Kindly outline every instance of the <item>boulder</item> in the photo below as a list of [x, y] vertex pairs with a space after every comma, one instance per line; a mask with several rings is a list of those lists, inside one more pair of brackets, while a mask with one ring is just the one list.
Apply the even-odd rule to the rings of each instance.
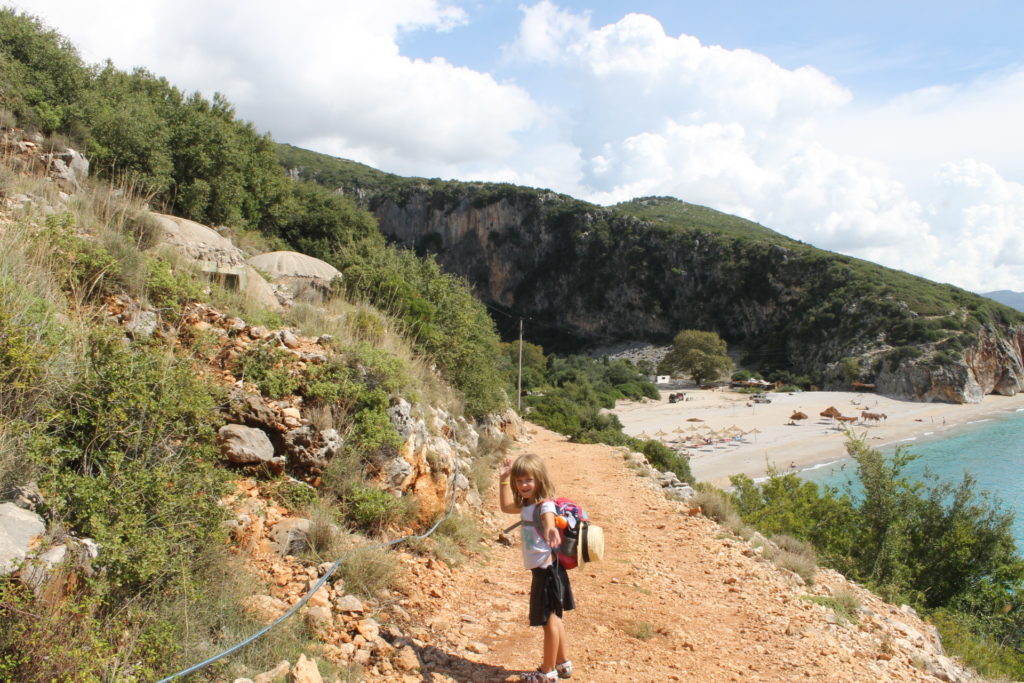
[[402, 671], [417, 671], [420, 667], [420, 663], [415, 651], [411, 646], [406, 645], [397, 650], [392, 660], [395, 667]]
[[0, 576], [8, 574], [15, 570], [26, 557], [36, 538], [45, 532], [45, 524], [40, 516], [35, 513], [9, 502], [0, 504]]
[[256, 426], [269, 430], [274, 430], [277, 424], [277, 416], [274, 410], [264, 402], [262, 397], [259, 393], [248, 392], [238, 389], [233, 389], [230, 396], [231, 413], [233, 418], [250, 427]]
[[268, 595], [253, 595], [244, 600], [244, 608], [259, 619], [264, 623], [269, 623], [276, 619], [289, 609], [289, 605], [281, 599]]
[[221, 451], [228, 461], [237, 464], [247, 464], [268, 463], [274, 461], [274, 447], [266, 433], [259, 429], [236, 424], [229, 424], [221, 427], [218, 433]]
[[291, 679], [292, 683], [324, 683], [315, 660], [307, 658], [303, 653], [291, 670]]
[[12, 503], [21, 508], [31, 511], [35, 511], [44, 501], [36, 483], [32, 482], [25, 485], [12, 487], [3, 493], [3, 499]]
[[291, 664], [286, 660], [282, 660], [272, 669], [257, 675], [253, 679], [254, 683], [274, 683], [280, 681], [284, 681], [291, 669]]
[[270, 545], [280, 556], [294, 555], [302, 551], [306, 546], [306, 539], [310, 524], [310, 519], [294, 518], [283, 519], [275, 525], [270, 533]]
[[151, 337], [157, 328], [158, 322], [158, 316], [155, 311], [139, 310], [133, 313], [124, 323], [124, 328], [129, 337], [135, 340]]
[[359, 598], [351, 594], [347, 594], [336, 599], [334, 605], [336, 611], [350, 613], [361, 613], [365, 611], [365, 608]]

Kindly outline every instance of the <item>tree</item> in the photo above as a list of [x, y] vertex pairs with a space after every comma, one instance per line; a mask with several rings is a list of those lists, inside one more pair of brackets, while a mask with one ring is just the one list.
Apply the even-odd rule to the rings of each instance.
[[683, 330], [677, 334], [673, 341], [672, 348], [662, 361], [658, 369], [673, 374], [689, 374], [698, 385], [707, 380], [714, 380], [731, 371], [735, 365], [727, 354], [727, 344], [714, 332], [695, 330]]

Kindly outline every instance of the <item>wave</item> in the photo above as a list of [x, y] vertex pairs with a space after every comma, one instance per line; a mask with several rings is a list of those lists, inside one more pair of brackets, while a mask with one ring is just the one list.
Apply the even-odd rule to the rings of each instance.
[[823, 468], [832, 466], [836, 464], [841, 463], [848, 458], [841, 458], [833, 460], [816, 464], [806, 468], [799, 470], [802, 472], [808, 471], [812, 471]]

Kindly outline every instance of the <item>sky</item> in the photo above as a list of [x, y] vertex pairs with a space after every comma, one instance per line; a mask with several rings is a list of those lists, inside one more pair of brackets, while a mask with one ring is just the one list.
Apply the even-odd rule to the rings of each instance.
[[499, 181], [552, 189], [606, 206], [640, 196], [666, 195], [748, 218], [795, 239], [978, 292], [1024, 289], [1024, 45], [1024, 3], [1017, 0], [862, 0], [858, 3], [662, 0], [603, 2], [579, 0], [429, 0], [333, 1], [114, 0], [109, 1], [21, 0], [10, 5], [34, 15], [70, 39], [89, 64], [110, 60], [121, 69], [143, 67], [187, 91], [220, 92], [235, 104], [238, 115], [282, 142], [362, 162], [391, 173], [449, 179]]

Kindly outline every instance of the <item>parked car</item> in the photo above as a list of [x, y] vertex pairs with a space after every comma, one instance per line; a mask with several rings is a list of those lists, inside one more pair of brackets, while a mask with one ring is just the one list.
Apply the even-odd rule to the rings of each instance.
[[762, 403], [771, 404], [771, 399], [764, 393], [757, 393], [752, 396], [752, 402], [757, 403]]

